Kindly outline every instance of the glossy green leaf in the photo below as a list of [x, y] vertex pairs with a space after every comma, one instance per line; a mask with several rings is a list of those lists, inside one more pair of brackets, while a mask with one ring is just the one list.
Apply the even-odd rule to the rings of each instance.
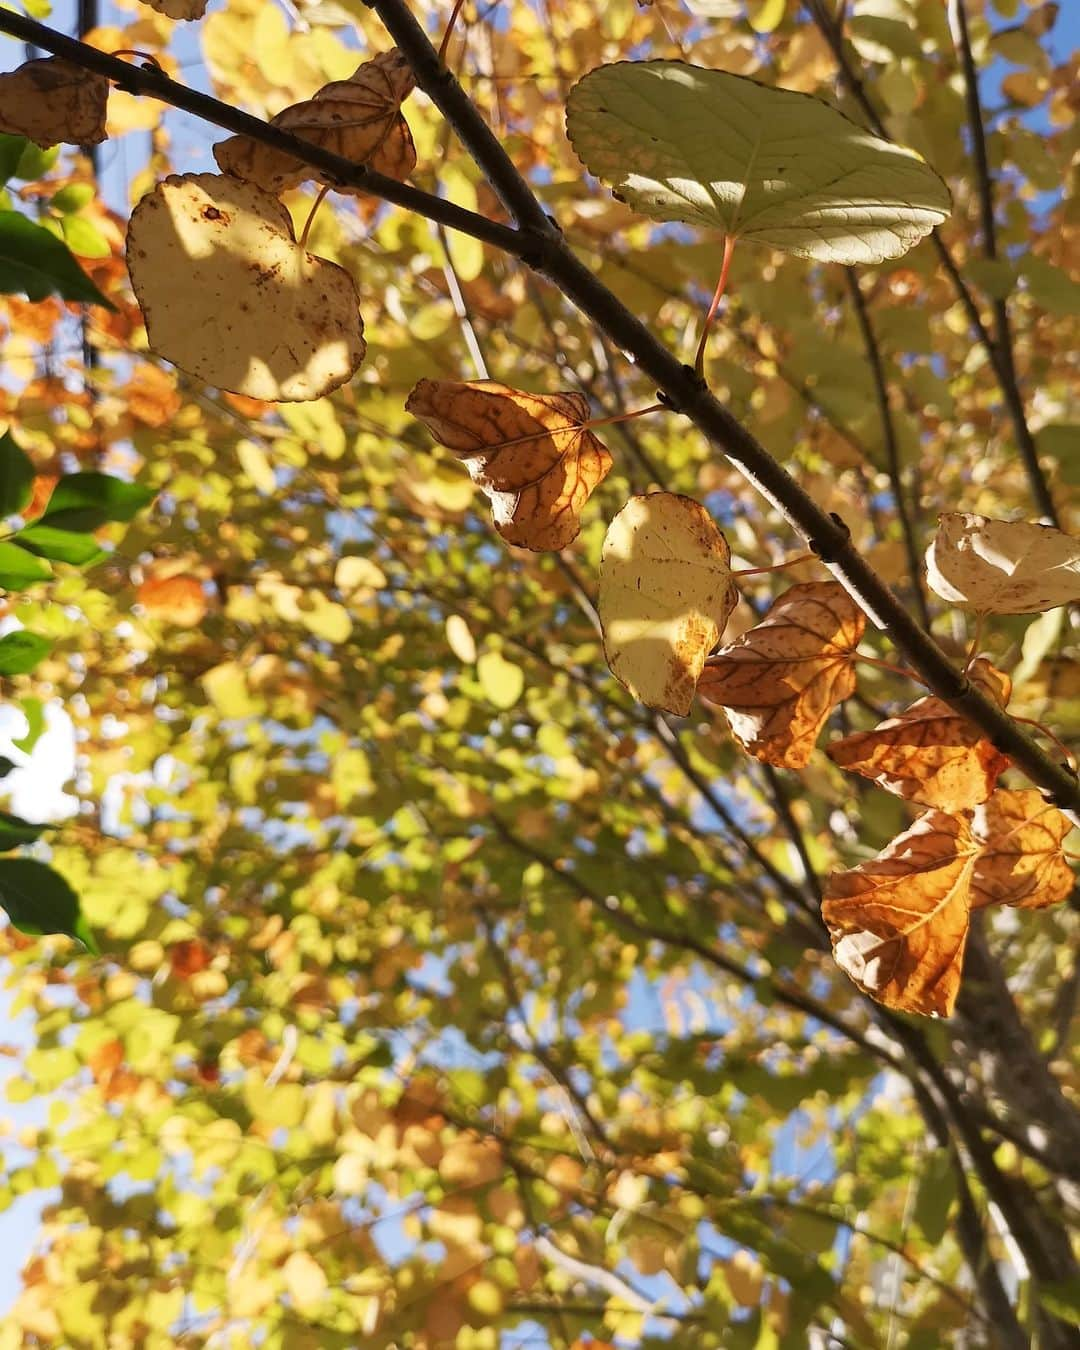
[[101, 305], [109, 309], [113, 308], [75, 261], [67, 247], [47, 230], [15, 211], [0, 211], [0, 292], [26, 295], [32, 301], [39, 301], [54, 293], [66, 300]]
[[52, 561], [67, 563], [76, 566], [86, 566], [108, 557], [107, 551], [102, 549], [93, 535], [59, 528], [43, 521], [23, 529], [17, 536], [18, 543], [31, 552]]
[[52, 648], [52, 643], [49, 639], [29, 631], [23, 630], [6, 634], [0, 638], [0, 676], [8, 676], [28, 673], [34, 669]]
[[0, 438], [0, 516], [16, 514], [22, 510], [31, 499], [34, 469], [30, 460], [14, 441], [9, 432], [5, 432]]
[[93, 953], [97, 953], [98, 947], [82, 913], [78, 897], [66, 880], [50, 867], [35, 860], [23, 858], [0, 858], [0, 904], [7, 913], [13, 926], [22, 932], [33, 935], [60, 933], [76, 938]]
[[43, 525], [71, 532], [93, 531], [110, 522], [128, 522], [142, 508], [149, 504], [157, 494], [155, 490], [102, 473], [82, 472], [61, 477], [54, 488], [41, 521]]
[[634, 209], [655, 219], [699, 225], [803, 257], [848, 264], [876, 262], [901, 256], [949, 215], [952, 200], [945, 184], [917, 153], [874, 137], [824, 102], [805, 94], [766, 86], [744, 77], [674, 61], [620, 62], [593, 70], [572, 89], [567, 105], [567, 132], [582, 163]]
[[0, 540], [0, 588], [10, 591], [19, 591], [36, 582], [47, 579], [52, 575], [51, 569], [46, 564], [18, 544], [10, 541]]
[[7, 851], [22, 845], [35, 842], [48, 826], [44, 824], [34, 824], [9, 813], [0, 811], [0, 851]]

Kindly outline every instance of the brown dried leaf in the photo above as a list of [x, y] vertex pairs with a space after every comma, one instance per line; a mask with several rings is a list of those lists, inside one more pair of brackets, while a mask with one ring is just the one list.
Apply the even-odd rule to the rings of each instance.
[[865, 628], [865, 616], [838, 582], [793, 585], [776, 600], [761, 622], [707, 660], [697, 691], [706, 701], [721, 706], [734, 736], [751, 755], [767, 763], [790, 768], [804, 768], [808, 764], [818, 736], [831, 710], [855, 690], [854, 655]]
[[641, 703], [684, 716], [688, 714], [705, 658], [720, 636], [737, 601], [737, 590], [731, 577], [729, 545], [706, 510], [692, 498], [661, 492], [631, 497], [609, 525], [601, 554], [598, 605], [604, 636], [605, 656], [613, 673]]
[[1061, 848], [1073, 825], [1063, 813], [1045, 802], [1038, 790], [999, 790], [974, 813], [973, 834], [982, 845], [975, 869], [971, 901], [974, 909], [1000, 904], [1029, 909], [1048, 907], [1069, 898], [1076, 880]]
[[[332, 82], [316, 92], [311, 99], [285, 108], [271, 119], [271, 124], [355, 163], [402, 181], [415, 169], [416, 155], [411, 133], [399, 106], [415, 87], [413, 71], [396, 47], [361, 65], [349, 79]], [[214, 146], [215, 159], [222, 171], [252, 182], [274, 195], [321, 175], [318, 169], [287, 153], [238, 134]], [[341, 192], [359, 191], [342, 187]]]
[[462, 383], [424, 379], [414, 387], [405, 408], [426, 425], [434, 438], [461, 458], [473, 480], [490, 498], [495, 529], [510, 543], [534, 550], [558, 550], [568, 545], [580, 531], [580, 514], [590, 495], [611, 469], [612, 457], [600, 441], [582, 425], [590, 418], [586, 397], [571, 393], [544, 395], [516, 390], [493, 381]]
[[60, 58], [51, 57], [27, 62], [14, 71], [0, 75], [0, 132], [26, 137], [43, 148], [62, 143], [84, 146], [98, 144], [106, 139], [105, 124], [109, 86], [106, 78]]
[[209, 0], [141, 0], [156, 11], [164, 14], [171, 19], [190, 21], [202, 18]]
[[185, 371], [223, 390], [265, 400], [302, 401], [317, 399], [349, 380], [366, 351], [355, 283], [345, 270], [298, 247], [288, 212], [279, 201], [254, 185], [226, 175], [194, 174], [167, 177], [141, 199], [130, 217], [127, 239], [127, 262], [152, 349]]
[[981, 613], [1004, 614], [1033, 613], [1080, 601], [1080, 539], [1039, 523], [1002, 521], [968, 513], [948, 513], [940, 516], [939, 529], [926, 554], [927, 579], [934, 592], [949, 602]]
[[[977, 726], [937, 697], [928, 696], [871, 730], [850, 735], [827, 746], [826, 753], [842, 768], [868, 778], [895, 795], [946, 811], [965, 810], [987, 800], [1010, 760], [993, 746]], [[982, 657], [969, 670], [969, 680], [1003, 708], [1011, 694], [1011, 680]]]
[[969, 923], [972, 879], [976, 863], [976, 848], [965, 817], [932, 810], [923, 813], [909, 829], [893, 840], [881, 854], [851, 870], [832, 873], [827, 883], [821, 913], [832, 937], [834, 957], [841, 968], [868, 996], [897, 1011], [946, 1016], [952, 1013], [958, 992]]

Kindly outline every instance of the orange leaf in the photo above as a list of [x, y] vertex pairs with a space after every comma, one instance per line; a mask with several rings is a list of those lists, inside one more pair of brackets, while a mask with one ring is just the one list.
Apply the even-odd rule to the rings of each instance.
[[982, 845], [973, 880], [972, 904], [975, 909], [1002, 904], [1028, 909], [1044, 908], [1069, 898], [1076, 880], [1061, 848], [1073, 825], [1064, 814], [1044, 801], [1038, 790], [999, 790], [974, 813], [973, 833]]
[[855, 690], [854, 654], [865, 628], [865, 617], [838, 582], [793, 585], [776, 600], [761, 622], [710, 658], [698, 683], [698, 693], [709, 702], [721, 706], [736, 739], [753, 756], [767, 763], [790, 768], [804, 768], [808, 763], [818, 736], [831, 710]]
[[150, 577], [139, 586], [136, 595], [137, 600], [153, 618], [183, 628], [193, 628], [198, 626], [207, 613], [208, 603], [201, 581], [194, 576], [181, 574], [162, 577]]
[[851, 870], [833, 873], [827, 881], [821, 914], [831, 934], [836, 962], [868, 996], [897, 1011], [950, 1016], [957, 997], [969, 924], [972, 879], [976, 863], [976, 848], [966, 818], [933, 810], [923, 813], [907, 831], [895, 838], [881, 854]]
[[[412, 70], [396, 47], [361, 65], [349, 79], [332, 82], [316, 92], [312, 98], [286, 108], [272, 118], [270, 124], [354, 162], [401, 181], [409, 177], [417, 161], [411, 133], [399, 107], [415, 86]], [[238, 134], [213, 147], [215, 158], [222, 171], [254, 183], [276, 195], [311, 178], [320, 179], [320, 171], [289, 154]], [[357, 190], [342, 188], [343, 193]]]
[[513, 389], [493, 381], [462, 383], [421, 379], [408, 398], [406, 409], [426, 425], [435, 438], [462, 459], [472, 478], [490, 499], [495, 528], [509, 543], [535, 550], [558, 550], [569, 544], [580, 531], [580, 513], [587, 499], [611, 469], [612, 457], [599, 440], [582, 425], [589, 419], [588, 401], [582, 394], [566, 393], [543, 395]]
[[[868, 778], [896, 795], [946, 811], [962, 811], [987, 800], [1010, 760], [993, 746], [978, 727], [937, 697], [928, 696], [869, 731], [857, 733], [831, 743], [825, 751], [840, 767]], [[981, 691], [1004, 707], [1011, 692], [1011, 680], [981, 657], [972, 666], [968, 677]]]
[[28, 61], [13, 72], [0, 75], [0, 132], [27, 137], [43, 148], [63, 142], [75, 145], [94, 145], [106, 139], [105, 123], [109, 86], [106, 78], [60, 58], [47, 58]]

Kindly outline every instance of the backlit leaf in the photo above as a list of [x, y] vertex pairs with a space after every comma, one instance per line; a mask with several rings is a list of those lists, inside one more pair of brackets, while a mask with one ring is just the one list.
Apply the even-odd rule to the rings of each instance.
[[30, 301], [38, 302], [55, 293], [67, 300], [99, 305], [112, 310], [111, 305], [77, 264], [66, 246], [49, 231], [18, 212], [0, 209], [0, 292], [7, 294], [25, 294]]
[[93, 953], [98, 950], [92, 934], [81, 912], [78, 896], [67, 882], [53, 869], [35, 860], [24, 858], [0, 858], [0, 904], [7, 913], [12, 923], [19, 931], [33, 935], [62, 933], [76, 938]]
[[[272, 118], [270, 123], [355, 163], [397, 179], [406, 180], [416, 165], [416, 154], [408, 125], [399, 107], [416, 85], [411, 68], [396, 48], [362, 64], [349, 79], [331, 82], [319, 90], [310, 99], [283, 109]], [[276, 195], [311, 178], [322, 178], [319, 170], [288, 154], [243, 136], [234, 136], [214, 147], [214, 156], [222, 171], [258, 185]]]
[[187, 372], [221, 389], [270, 401], [314, 401], [348, 380], [364, 357], [365, 346], [357, 292], [350, 275], [341, 268], [301, 249], [295, 240], [291, 218], [279, 201], [255, 186], [224, 175], [200, 174], [168, 177], [137, 204], [128, 226], [127, 261], [152, 349]]
[[973, 833], [981, 846], [973, 878], [972, 908], [1003, 904], [1026, 909], [1044, 908], [1067, 899], [1075, 887], [1075, 877], [1062, 849], [1073, 825], [1061, 811], [1044, 801], [1037, 789], [1000, 790], [974, 812]]
[[1080, 540], [1051, 527], [1023, 521], [1010, 522], [968, 513], [947, 513], [940, 517], [939, 530], [926, 554], [927, 578], [932, 590], [946, 601], [975, 611], [990, 614], [1035, 613], [1080, 600]]
[[761, 622], [707, 660], [697, 690], [706, 701], [721, 706], [736, 739], [752, 756], [782, 767], [799, 768], [807, 766], [821, 730], [832, 709], [855, 690], [854, 655], [865, 628], [865, 616], [838, 582], [829, 582], [794, 585], [776, 600]]
[[5, 634], [0, 640], [0, 676], [8, 676], [28, 673], [34, 669], [52, 648], [52, 643], [49, 639], [29, 631], [23, 630]]
[[761, 85], [749, 78], [676, 61], [619, 62], [593, 70], [572, 89], [567, 104], [567, 132], [583, 164], [632, 208], [654, 219], [700, 225], [808, 258], [853, 264], [899, 257], [949, 216], [952, 201], [943, 180], [915, 152], [877, 138], [822, 101], [807, 94]]
[[42, 517], [42, 523], [62, 530], [79, 532], [96, 530], [109, 522], [129, 522], [138, 511], [150, 503], [157, 494], [155, 490], [103, 473], [82, 472], [62, 476], [55, 484]]
[[[981, 730], [938, 697], [928, 696], [869, 731], [852, 734], [827, 746], [827, 753], [841, 768], [863, 775], [894, 794], [945, 811], [963, 810], [986, 801], [1010, 760], [996, 749]], [[968, 679], [1003, 708], [1011, 693], [1011, 680], [982, 657], [972, 664]]]
[[568, 545], [580, 531], [580, 513], [592, 492], [608, 473], [612, 462], [609, 452], [584, 424], [590, 416], [587, 398], [570, 393], [543, 395], [516, 390], [494, 381], [458, 382], [422, 380], [415, 386], [405, 408], [426, 425], [433, 436], [461, 459], [473, 480], [490, 498], [495, 529], [510, 543], [534, 550], [558, 550]]
[[612, 671], [634, 696], [647, 705], [685, 716], [689, 711], [705, 658], [718, 640], [737, 601], [737, 590], [731, 577], [729, 545], [705, 509], [689, 497], [665, 492], [631, 497], [609, 526], [603, 545], [599, 584], [599, 611], [604, 633], [605, 656]]
[[957, 998], [969, 925], [972, 880], [977, 852], [965, 817], [929, 810], [874, 858], [850, 870], [833, 873], [827, 880], [821, 914], [830, 932], [836, 963], [872, 998], [897, 1011], [944, 1016], [951, 1015]]
[[188, 573], [164, 576], [150, 576], [137, 588], [136, 599], [153, 619], [182, 628], [196, 628], [205, 616], [208, 608], [207, 600], [202, 581]]
[[43, 148], [62, 142], [79, 146], [95, 145], [106, 139], [105, 122], [109, 85], [105, 77], [57, 57], [30, 60], [13, 72], [0, 74], [0, 131], [26, 137]]
[[49, 578], [53, 574], [48, 565], [17, 544], [9, 541], [0, 541], [0, 588], [10, 591], [18, 591], [35, 582]]

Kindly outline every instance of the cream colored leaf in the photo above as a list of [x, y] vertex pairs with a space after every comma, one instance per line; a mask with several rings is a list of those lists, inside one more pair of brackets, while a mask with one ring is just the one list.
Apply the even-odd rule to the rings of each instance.
[[127, 262], [152, 349], [188, 373], [222, 389], [267, 401], [314, 401], [347, 381], [363, 359], [365, 346], [357, 292], [350, 275], [341, 268], [301, 249], [294, 239], [291, 219], [281, 203], [253, 185], [224, 175], [198, 174], [168, 177], [142, 198], [131, 215], [127, 239]]
[[932, 810], [924, 813], [879, 855], [851, 870], [833, 873], [826, 884], [821, 914], [830, 932], [836, 962], [868, 996], [897, 1011], [944, 1016], [952, 1014], [958, 992], [969, 925], [972, 879], [976, 863], [976, 848], [965, 817]]
[[[828, 745], [827, 754], [842, 768], [868, 778], [895, 795], [946, 811], [965, 810], [987, 800], [1010, 759], [998, 751], [975, 724], [956, 712], [944, 701], [930, 695], [869, 731], [856, 733]], [[980, 657], [969, 670], [969, 680], [1004, 708], [1011, 692], [1011, 680]]]
[[974, 872], [972, 903], [975, 909], [993, 905], [1006, 905], [1028, 909], [1044, 908], [1067, 900], [1077, 882], [1062, 849], [1073, 825], [1061, 811], [1044, 801], [1037, 789], [1019, 790], [1000, 790], [974, 812], [973, 833], [981, 848]]
[[508, 709], [516, 703], [524, 691], [524, 674], [520, 667], [504, 658], [500, 652], [489, 651], [482, 654], [477, 662], [477, 675], [484, 693], [494, 706], [500, 709]]
[[106, 78], [60, 58], [29, 60], [13, 72], [0, 74], [0, 132], [25, 137], [44, 148], [63, 143], [81, 146], [98, 144], [106, 139], [105, 123], [109, 90]]
[[495, 528], [510, 543], [534, 550], [558, 550], [568, 545], [580, 531], [580, 514], [590, 495], [611, 469], [612, 457], [597, 437], [583, 425], [589, 419], [589, 407], [584, 395], [569, 393], [542, 395], [513, 389], [491, 380], [464, 383], [422, 380], [415, 386], [406, 404], [407, 410], [425, 424], [434, 438], [461, 458], [473, 480], [490, 499]]
[[456, 614], [448, 616], [445, 626], [447, 640], [453, 653], [465, 664], [473, 664], [477, 658], [477, 650], [475, 641], [466, 621], [462, 616]]
[[949, 215], [952, 204], [947, 186], [916, 152], [877, 138], [825, 102], [808, 94], [762, 85], [747, 77], [672, 60], [623, 61], [594, 69], [572, 88], [567, 104], [567, 133], [581, 161], [632, 208], [654, 219], [703, 226], [804, 257], [847, 264], [876, 262], [901, 256]]
[[805, 583], [791, 587], [776, 600], [761, 622], [707, 660], [697, 691], [707, 701], [721, 706], [736, 739], [751, 755], [767, 763], [790, 768], [803, 768], [808, 764], [821, 729], [833, 708], [855, 690], [854, 657], [865, 628], [866, 617], [838, 582]]
[[338, 590], [351, 599], [355, 599], [387, 586], [387, 579], [382, 569], [368, 558], [356, 555], [348, 555], [340, 559], [335, 567], [334, 584]]
[[[349, 79], [332, 82], [316, 92], [312, 98], [286, 108], [271, 118], [271, 124], [352, 162], [404, 181], [415, 168], [416, 155], [409, 127], [399, 107], [416, 85], [410, 65], [396, 48], [362, 64]], [[254, 183], [275, 195], [312, 178], [321, 180], [320, 171], [296, 157], [239, 134], [214, 146], [214, 154], [221, 171]], [[342, 187], [344, 193], [360, 190]]]
[[611, 523], [603, 544], [599, 583], [599, 612], [604, 634], [605, 656], [612, 671], [634, 696], [647, 705], [681, 715], [688, 714], [705, 658], [721, 635], [738, 597], [731, 575], [729, 545], [705, 509], [690, 497], [661, 492], [631, 497]]
[[1080, 600], [1080, 539], [1048, 526], [1027, 522], [1008, 522], [968, 513], [944, 513], [939, 519], [939, 529], [926, 554], [927, 576], [931, 588], [944, 600], [978, 612], [992, 614], [1017, 614], [1043, 611]]

